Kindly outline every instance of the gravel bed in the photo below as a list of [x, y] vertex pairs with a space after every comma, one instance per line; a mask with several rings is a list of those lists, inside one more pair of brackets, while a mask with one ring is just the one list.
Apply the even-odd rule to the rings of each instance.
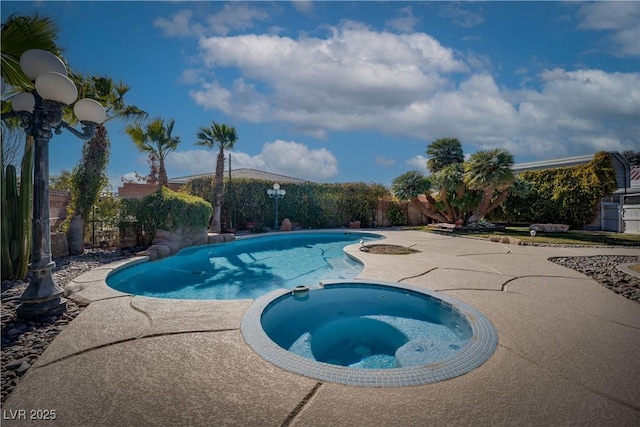
[[620, 264], [629, 263], [640, 263], [640, 256], [621, 256], [599, 255], [597, 256], [571, 257], [559, 257], [551, 258], [548, 260], [563, 266], [580, 272], [592, 278], [609, 289], [629, 299], [640, 303], [640, 278], [624, 273], [616, 267]]
[[[1, 284], [1, 322], [2, 328], [1, 377], [2, 381], [1, 402], [5, 400], [14, 388], [19, 379], [35, 362], [49, 344], [68, 323], [80, 314], [83, 309], [71, 300], [67, 302], [68, 310], [63, 316], [46, 318], [37, 322], [23, 321], [15, 318], [15, 310], [19, 303], [19, 298], [26, 288], [30, 280], [28, 276], [25, 281], [6, 281]], [[564, 257], [550, 258], [550, 261], [578, 271], [589, 276], [613, 291], [625, 297], [640, 303], [640, 279], [626, 274], [615, 268], [619, 263], [640, 262], [640, 256], [593, 256], [591, 257]], [[63, 257], [55, 259], [56, 265], [53, 272], [54, 280], [63, 287], [75, 277], [100, 265], [133, 256], [138, 250], [106, 250], [94, 249], [86, 251], [83, 255]]]

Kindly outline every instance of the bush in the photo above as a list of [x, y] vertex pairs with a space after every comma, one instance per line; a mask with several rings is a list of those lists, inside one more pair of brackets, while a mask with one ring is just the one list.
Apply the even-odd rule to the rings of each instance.
[[132, 201], [123, 206], [123, 216], [134, 216], [141, 225], [143, 230], [147, 236], [154, 236], [156, 229], [161, 229], [171, 231], [180, 226], [195, 227], [207, 227], [213, 211], [211, 204], [199, 197], [180, 192], [176, 192], [164, 187], [143, 198], [140, 202]]
[[600, 198], [612, 194], [617, 188], [614, 169], [609, 155], [605, 152], [598, 152], [592, 161], [584, 165], [535, 171], [526, 171], [521, 173], [519, 177], [528, 183], [529, 192], [510, 195], [502, 207], [502, 217], [513, 222], [563, 223], [569, 225], [573, 228], [579, 228], [589, 223], [595, 218]]
[[408, 202], [400, 202], [394, 200], [389, 203], [386, 213], [388, 219], [393, 226], [403, 225], [407, 225], [407, 216], [406, 214]]

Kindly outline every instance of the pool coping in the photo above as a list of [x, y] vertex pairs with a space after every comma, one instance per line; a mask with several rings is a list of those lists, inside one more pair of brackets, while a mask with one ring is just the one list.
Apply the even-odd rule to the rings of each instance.
[[469, 321], [473, 334], [468, 344], [451, 358], [446, 360], [424, 365], [386, 369], [359, 369], [329, 364], [305, 358], [282, 348], [270, 339], [261, 327], [261, 316], [266, 307], [278, 298], [293, 291], [285, 289], [275, 290], [255, 300], [243, 316], [240, 328], [245, 342], [262, 357], [280, 368], [309, 377], [325, 381], [354, 386], [384, 387], [413, 386], [433, 383], [463, 375], [485, 363], [493, 354], [498, 344], [498, 334], [490, 320], [475, 308], [455, 298], [422, 288], [394, 282], [366, 279], [323, 280], [321, 286], [351, 283], [403, 289], [421, 294], [432, 300], [437, 300], [445, 310], [456, 310]]

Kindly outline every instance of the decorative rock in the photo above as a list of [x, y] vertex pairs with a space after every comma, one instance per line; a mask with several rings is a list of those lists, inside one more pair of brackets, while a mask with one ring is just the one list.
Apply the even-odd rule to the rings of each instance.
[[148, 248], [145, 255], [149, 257], [149, 261], [154, 261], [159, 259], [159, 257], [158, 253], [155, 249], [149, 248]]
[[7, 369], [16, 369], [20, 367], [24, 362], [27, 362], [31, 359], [27, 358], [22, 358], [20, 359], [11, 361], [4, 367]]
[[280, 227], [280, 231], [290, 231], [292, 230], [292, 226], [291, 221], [287, 218], [285, 218], [282, 223]]
[[15, 337], [15, 336], [20, 334], [21, 332], [20, 330], [13, 328], [14, 329], [9, 329], [7, 332], [7, 336], [11, 337]]
[[208, 242], [209, 244], [220, 243], [235, 241], [235, 235], [233, 234], [228, 233], [220, 234], [214, 233], [210, 233], [208, 236]]
[[224, 235], [222, 234], [209, 234], [208, 238], [208, 242], [209, 244], [218, 243], [223, 243], [224, 241]]
[[565, 224], [531, 224], [528, 228], [537, 232], [565, 232], [569, 230], [569, 226]]
[[144, 254], [150, 256], [150, 260], [155, 260], [173, 255], [180, 251], [183, 248], [203, 244], [212, 243], [210, 236], [208, 236], [206, 228], [202, 227], [197, 228], [193, 227], [179, 227], [174, 231], [160, 230], [156, 231], [151, 247], [147, 250], [149, 253], [156, 252], [151, 255]]
[[489, 240], [493, 242], [497, 242], [507, 244], [521, 245], [524, 244], [522, 240], [517, 238], [506, 236], [491, 236], [490, 235]]
[[29, 362], [25, 361], [24, 360], [18, 368], [17, 371], [18, 374], [22, 374], [28, 370], [31, 366], [31, 365]]

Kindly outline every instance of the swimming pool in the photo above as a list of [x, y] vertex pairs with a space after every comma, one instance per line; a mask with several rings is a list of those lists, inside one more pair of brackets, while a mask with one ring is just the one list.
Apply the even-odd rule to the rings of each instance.
[[243, 318], [241, 329], [246, 342], [259, 354], [281, 368], [322, 380], [352, 385], [377, 386], [417, 385], [439, 381], [461, 375], [481, 365], [492, 355], [497, 345], [497, 334], [491, 322], [477, 310], [461, 301], [443, 294], [400, 284], [358, 279], [323, 281], [322, 285], [308, 289], [281, 290], [272, 292], [255, 301]]
[[241, 237], [233, 242], [195, 247], [184, 249], [174, 256], [157, 261], [138, 264], [115, 271], [106, 278], [107, 286], [122, 292], [149, 297], [187, 299], [255, 299], [273, 290], [283, 288], [291, 289], [296, 286], [317, 284], [322, 279], [355, 278], [363, 269], [362, 265], [344, 254], [343, 247], [362, 241], [382, 239], [381, 235], [363, 232], [314, 231], [310, 232], [291, 232]]

